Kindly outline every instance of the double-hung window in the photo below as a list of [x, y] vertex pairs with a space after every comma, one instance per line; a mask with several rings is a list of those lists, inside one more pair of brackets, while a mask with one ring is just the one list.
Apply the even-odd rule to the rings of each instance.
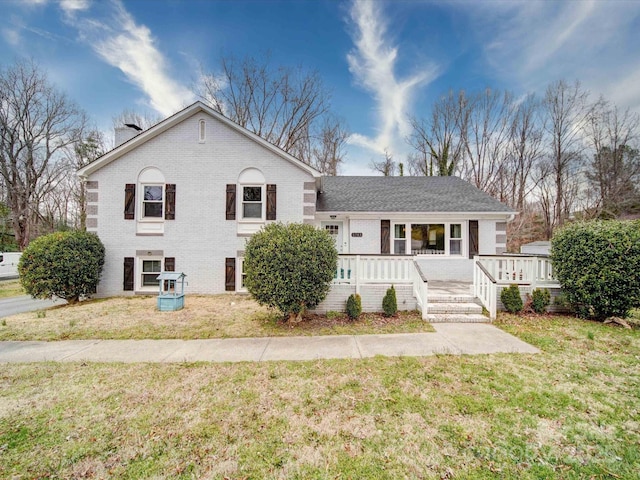
[[164, 196], [164, 189], [163, 185], [143, 185], [142, 214], [143, 218], [163, 218]]
[[263, 210], [263, 186], [242, 186], [242, 219], [255, 220], [264, 220]]
[[157, 280], [158, 275], [162, 272], [162, 259], [150, 259], [148, 260], [142, 260], [141, 277], [141, 286], [144, 290], [145, 287], [159, 287], [159, 280]]

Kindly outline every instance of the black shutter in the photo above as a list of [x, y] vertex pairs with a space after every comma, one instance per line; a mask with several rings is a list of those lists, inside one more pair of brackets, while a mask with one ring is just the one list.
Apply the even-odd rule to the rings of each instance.
[[236, 258], [225, 258], [225, 291], [236, 291], [235, 284], [235, 270]]
[[166, 184], [165, 189], [166, 200], [165, 203], [165, 220], [175, 220], [175, 210], [176, 188], [176, 184]]
[[164, 260], [164, 271], [170, 272], [174, 272], [175, 270], [175, 258], [173, 257], [166, 257]]
[[134, 291], [134, 265], [135, 259], [132, 257], [124, 257], [124, 272], [123, 291]]
[[390, 254], [390, 220], [381, 220], [381, 254]]
[[236, 184], [227, 184], [226, 189], [226, 220], [236, 220]]
[[[165, 257], [164, 260], [164, 271], [170, 272], [174, 272], [175, 270], [175, 257]], [[164, 291], [168, 291], [169, 287], [169, 281], [165, 279], [164, 286]]]
[[276, 206], [277, 202], [276, 191], [276, 184], [267, 184], [266, 195], [267, 196], [266, 201], [267, 201], [266, 206], [266, 220], [276, 220]]
[[135, 184], [125, 184], [125, 198], [124, 215], [124, 219], [130, 219], [128, 220], [134, 219], [135, 211]]
[[475, 256], [479, 254], [479, 249], [478, 220], [469, 220], [469, 258], [471, 259]]

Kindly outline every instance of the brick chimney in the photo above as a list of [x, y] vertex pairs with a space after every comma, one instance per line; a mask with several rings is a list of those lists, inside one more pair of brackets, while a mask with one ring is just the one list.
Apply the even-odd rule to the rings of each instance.
[[115, 128], [115, 147], [117, 147], [138, 135], [142, 130], [140, 127], [134, 124], [124, 124], [124, 126]]

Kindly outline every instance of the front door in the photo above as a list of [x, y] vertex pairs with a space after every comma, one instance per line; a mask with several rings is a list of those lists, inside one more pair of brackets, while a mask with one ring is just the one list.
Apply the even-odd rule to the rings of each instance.
[[324, 229], [330, 234], [333, 239], [338, 253], [341, 254], [343, 251], [343, 240], [342, 236], [343, 228], [343, 222], [327, 222], [322, 224]]

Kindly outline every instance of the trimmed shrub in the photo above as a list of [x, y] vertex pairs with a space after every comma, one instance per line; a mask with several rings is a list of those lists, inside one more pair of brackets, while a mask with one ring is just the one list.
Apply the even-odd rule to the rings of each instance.
[[249, 292], [258, 303], [279, 309], [292, 322], [299, 321], [304, 310], [315, 307], [326, 297], [336, 270], [338, 255], [332, 239], [328, 233], [306, 224], [293, 224], [271, 223], [250, 238], [245, 248], [244, 268], [246, 275], [245, 284]]
[[640, 221], [595, 221], [571, 223], [556, 233], [552, 239], [551, 255], [555, 276], [560, 283], [568, 301], [579, 317], [603, 320], [609, 317], [627, 317], [631, 309], [640, 305], [640, 226]]
[[533, 290], [531, 297], [531, 306], [534, 312], [538, 314], [545, 313], [547, 308], [550, 304], [551, 300], [551, 296], [548, 289], [543, 289], [537, 288]]
[[18, 264], [18, 270], [21, 283], [26, 292], [36, 298], [49, 298], [53, 296], [61, 298], [72, 304], [94, 293], [98, 284], [104, 263], [105, 248], [96, 234], [80, 231], [55, 232], [54, 233], [40, 237], [31, 242], [24, 251]]
[[520, 312], [523, 308], [523, 303], [518, 285], [513, 284], [508, 287], [502, 290], [500, 296], [502, 302], [506, 310], [511, 313], [516, 313]]
[[362, 311], [361, 300], [361, 296], [358, 294], [352, 294], [347, 298], [346, 308], [346, 312], [350, 319], [354, 320], [358, 318]]
[[395, 315], [397, 312], [397, 299], [395, 289], [393, 285], [388, 289], [387, 289], [386, 293], [383, 299], [382, 305], [385, 316], [389, 317]]

